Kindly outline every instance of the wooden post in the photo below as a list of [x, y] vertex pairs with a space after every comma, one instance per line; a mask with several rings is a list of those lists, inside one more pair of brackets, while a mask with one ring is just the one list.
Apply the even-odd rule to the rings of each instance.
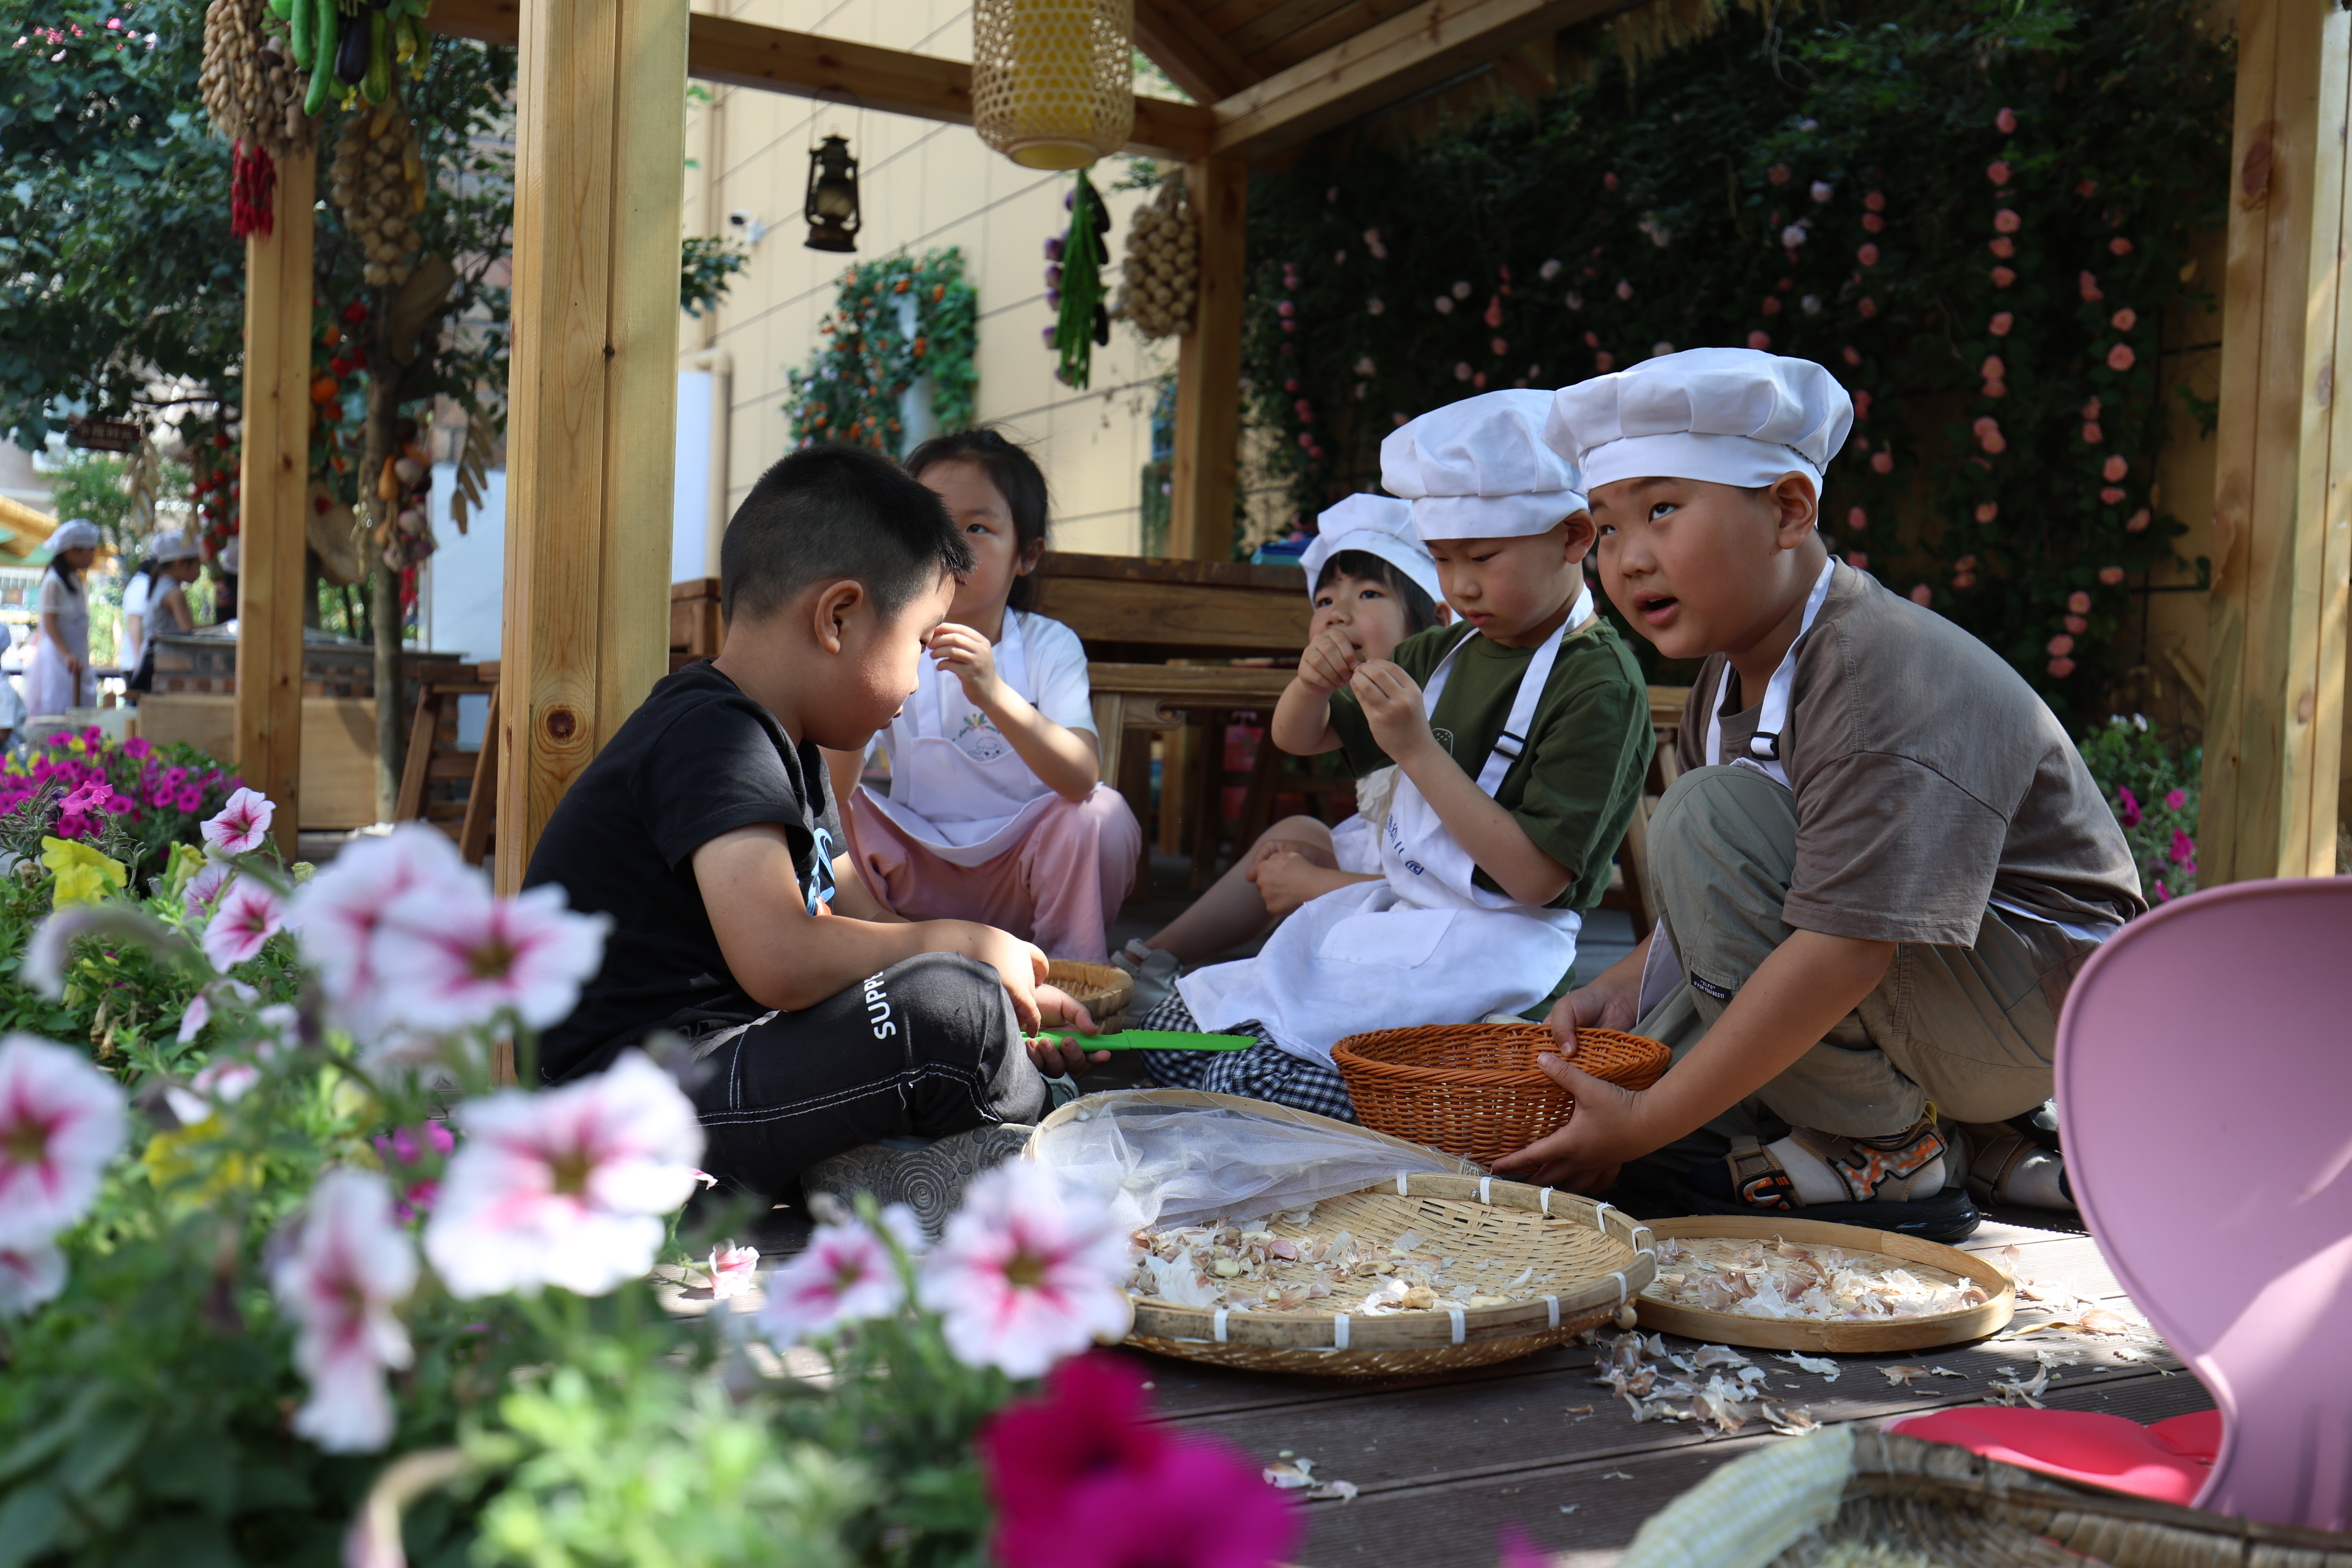
[[307, 153], [278, 162], [272, 231], [247, 238], [242, 418], [240, 559], [235, 721], [236, 769], [247, 784], [265, 793], [276, 805], [273, 824], [280, 850], [292, 860], [298, 845], [309, 447], [315, 153]]
[[1180, 339], [1168, 551], [1176, 558], [1230, 559], [1240, 424], [1240, 389], [1248, 166], [1240, 159], [1209, 159], [1188, 165], [1184, 175], [1199, 224], [1200, 266], [1194, 328]]
[[2210, 616], [2209, 693], [2199, 852], [2200, 883], [2334, 872], [2345, 676], [2347, 566], [2352, 566], [2352, 399], [2346, 360], [2352, 344], [2352, 291], [2344, 286], [2347, 120], [2352, 118], [2352, 18], [2332, 5], [2247, 0], [2239, 12], [2240, 44], [2223, 333], [2214, 565]]
[[502, 893], [518, 889], [539, 835], [567, 788], [666, 670], [688, 0], [523, 0], [520, 7], [506, 594], [499, 710], [496, 881]]

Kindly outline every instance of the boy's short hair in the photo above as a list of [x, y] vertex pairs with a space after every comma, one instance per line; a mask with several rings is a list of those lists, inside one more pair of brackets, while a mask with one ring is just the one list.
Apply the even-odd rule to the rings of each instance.
[[826, 443], [797, 450], [769, 468], [734, 513], [723, 536], [720, 555], [722, 619], [731, 626], [740, 605], [756, 618], [774, 612], [816, 584], [852, 579], [862, 584], [884, 616], [894, 615], [946, 573], [961, 577], [972, 570], [974, 560], [940, 499], [879, 452], [844, 443]]
[[1325, 562], [1313, 588], [1318, 594], [1337, 576], [1348, 576], [1381, 584], [1396, 595], [1404, 611], [1408, 637], [1427, 629], [1436, 624], [1435, 603], [1428, 592], [1386, 558], [1368, 551], [1341, 550]]

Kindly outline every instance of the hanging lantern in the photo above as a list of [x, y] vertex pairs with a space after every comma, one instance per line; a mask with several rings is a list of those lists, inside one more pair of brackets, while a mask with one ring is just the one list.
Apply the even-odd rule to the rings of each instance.
[[857, 164], [844, 137], [828, 135], [818, 148], [813, 149], [803, 213], [810, 230], [804, 246], [824, 251], [852, 252], [861, 222], [856, 174]]
[[1055, 170], [1080, 169], [1120, 149], [1129, 138], [1133, 122], [1133, 0], [976, 0], [973, 10], [973, 101], [976, 131], [989, 145], [1026, 167]]

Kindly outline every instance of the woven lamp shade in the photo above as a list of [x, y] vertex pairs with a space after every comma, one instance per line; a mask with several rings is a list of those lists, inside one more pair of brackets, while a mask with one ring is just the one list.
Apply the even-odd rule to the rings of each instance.
[[1133, 127], [1132, 0], [976, 0], [973, 17], [973, 96], [975, 128], [987, 144], [1026, 167], [1057, 170], [1082, 168], [1121, 148]]

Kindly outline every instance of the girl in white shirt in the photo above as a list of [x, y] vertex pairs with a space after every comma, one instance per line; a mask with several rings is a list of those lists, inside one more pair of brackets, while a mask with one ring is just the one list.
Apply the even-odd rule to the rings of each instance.
[[943, 500], [977, 559], [931, 642], [919, 688], [881, 737], [892, 774], [887, 797], [853, 784], [858, 758], [832, 753], [831, 772], [855, 862], [880, 902], [907, 920], [959, 919], [981, 921], [1035, 942], [1051, 955], [1102, 963], [1107, 955], [1106, 928], [1134, 882], [1142, 830], [1122, 796], [1103, 784], [1083, 646], [1069, 627], [1024, 609], [1046, 537], [1045, 479], [1027, 452], [992, 429], [946, 435], [922, 444], [908, 458], [908, 470]]
[[50, 537], [51, 562], [41, 581], [34, 652], [27, 663], [26, 682], [28, 710], [33, 716], [55, 715], [96, 703], [96, 681], [89, 666], [89, 615], [84, 574], [95, 560], [101, 535], [95, 524], [83, 518], [64, 521]]
[[196, 543], [187, 533], [175, 529], [158, 531], [124, 589], [121, 666], [130, 677], [135, 691], [147, 689], [138, 679], [148, 647], [159, 634], [193, 630], [194, 616], [184, 594], [184, 585], [194, 582], [202, 571]]

